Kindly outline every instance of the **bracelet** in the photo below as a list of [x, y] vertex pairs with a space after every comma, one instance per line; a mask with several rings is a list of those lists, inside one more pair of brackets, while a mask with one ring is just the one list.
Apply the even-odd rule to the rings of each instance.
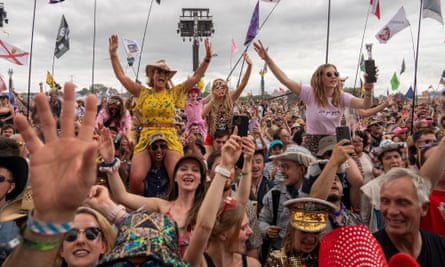
[[209, 57], [205, 57], [204, 60], [206, 63], [210, 63], [210, 59], [212, 58]]
[[241, 176], [246, 176], [252, 173], [250, 172], [252, 171], [243, 171], [239, 174], [241, 174]]
[[33, 218], [32, 213], [33, 215], [33, 209], [29, 211], [27, 222], [27, 228], [32, 232], [37, 234], [46, 235], [58, 235], [63, 234], [71, 230], [72, 226], [72, 222], [59, 224], [54, 224], [41, 221], [37, 220], [38, 219]]
[[32, 240], [25, 238], [23, 238], [23, 243], [24, 247], [25, 247], [32, 250], [47, 251], [56, 248], [62, 243], [63, 239], [49, 240], [44, 241], [42, 240]]
[[99, 167], [99, 171], [108, 173], [110, 174], [115, 173], [119, 169], [121, 161], [117, 158], [116, 157], [112, 163], [103, 163], [105, 162], [100, 163]]
[[118, 213], [122, 210], [126, 210], [126, 208], [122, 205], [118, 204], [120, 205], [115, 206], [107, 216], [108, 221], [113, 222], [114, 222]]
[[227, 178], [230, 178], [231, 176], [231, 171], [220, 166], [217, 166], [215, 169], [215, 173], [217, 173]]

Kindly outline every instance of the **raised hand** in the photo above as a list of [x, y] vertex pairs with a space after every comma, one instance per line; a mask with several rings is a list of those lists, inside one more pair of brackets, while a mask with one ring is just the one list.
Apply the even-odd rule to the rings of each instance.
[[115, 153], [115, 150], [113, 141], [110, 130], [107, 128], [103, 128], [100, 132], [98, 151], [101, 155], [104, 161], [109, 163], [113, 161]]
[[110, 55], [116, 53], [116, 52], [118, 48], [118, 36], [116, 35], [111, 35], [111, 37], [109, 39], [109, 51]]
[[40, 118], [41, 129], [44, 135], [45, 143], [40, 140], [35, 131], [23, 115], [17, 115], [15, 119], [15, 125], [23, 137], [30, 154], [30, 182], [32, 187], [35, 210], [33, 216], [37, 219], [52, 223], [65, 223], [72, 220], [74, 216], [74, 212], [87, 196], [90, 188], [96, 180], [96, 162], [97, 144], [93, 139], [96, 111], [96, 95], [89, 95], [86, 100], [86, 110], [82, 124], [77, 138], [74, 134], [75, 106], [75, 85], [67, 82], [64, 87], [61, 121], [61, 137], [57, 136], [56, 122], [51, 112], [46, 96], [42, 94], [37, 95], [35, 100]]

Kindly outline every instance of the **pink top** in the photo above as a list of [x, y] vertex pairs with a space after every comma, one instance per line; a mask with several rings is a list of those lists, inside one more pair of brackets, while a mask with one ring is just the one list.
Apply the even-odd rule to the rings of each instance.
[[[126, 134], [126, 132], [131, 126], [131, 116], [128, 110], [125, 110], [125, 112], [121, 120], [119, 127], [113, 122], [108, 126], [111, 127], [115, 127], [118, 129], [118, 133], [121, 134]], [[97, 116], [96, 121], [96, 128], [98, 128], [99, 124], [103, 124], [108, 120], [110, 116], [107, 110], [105, 109], [101, 109]]]
[[351, 101], [355, 97], [348, 93], [344, 92], [342, 93], [340, 102], [338, 108], [331, 104], [332, 97], [328, 97], [328, 105], [325, 107], [319, 107], [315, 101], [314, 90], [311, 86], [303, 85], [301, 89], [300, 97], [306, 105], [306, 127], [307, 125], [306, 133], [312, 135], [335, 135], [336, 133], [335, 128], [341, 125], [341, 119], [344, 112], [344, 107], [350, 107]]

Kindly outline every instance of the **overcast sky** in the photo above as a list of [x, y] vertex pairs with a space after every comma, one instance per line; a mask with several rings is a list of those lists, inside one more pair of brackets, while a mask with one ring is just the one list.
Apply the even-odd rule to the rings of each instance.
[[[373, 54], [380, 71], [375, 94], [385, 94], [390, 85], [390, 79], [394, 72], [399, 73], [403, 58], [406, 63], [406, 72], [401, 75], [400, 91], [404, 93], [414, 81], [414, 49], [416, 45], [420, 4], [418, 0], [380, 0], [381, 10], [381, 20], [369, 14], [366, 31], [365, 24], [368, 14], [369, 0], [333, 0], [331, 4], [331, 15], [329, 53], [328, 61], [336, 65], [342, 76], [349, 76], [345, 87], [353, 87], [362, 37], [365, 32], [364, 43], [373, 43]], [[226, 78], [231, 68], [243, 51], [242, 46], [256, 0], [161, 0], [160, 6], [154, 1], [150, 15], [139, 77], [144, 80], [144, 65], [164, 58], [170, 67], [179, 71], [172, 81], [179, 83], [192, 73], [192, 43], [181, 39], [176, 31], [182, 8], [209, 8], [214, 22], [215, 34], [210, 39], [217, 56], [213, 58], [204, 79], [205, 83], [216, 78]], [[59, 59], [55, 60], [55, 80], [60, 83], [71, 80], [81, 88], [90, 86], [92, 78], [94, 0], [70, 0], [57, 4], [49, 5], [47, 0], [37, 0], [31, 72], [31, 91], [38, 91], [38, 82], [45, 81], [46, 72], [51, 70], [56, 37], [62, 14], [66, 17], [70, 30], [70, 50]], [[270, 50], [270, 55], [291, 78], [306, 84], [310, 82], [311, 75], [319, 65], [325, 63], [327, 26], [328, 0], [281, 0], [257, 36]], [[136, 40], [141, 44], [151, 0], [96, 0], [97, 15], [94, 82], [124, 90], [113, 74], [108, 53], [108, 37], [112, 34], [118, 34], [120, 38]], [[436, 89], [445, 64], [445, 36], [443, 26], [435, 20], [427, 18], [421, 21], [419, 60], [417, 80], [419, 92], [431, 85]], [[0, 39], [30, 52], [33, 20], [33, 0], [0, 0], [5, 6], [9, 21], [3, 28], [9, 35], [0, 31]], [[403, 4], [411, 26], [398, 33], [385, 44], [379, 44], [374, 36], [395, 14]], [[29, 65], [20, 66], [1, 59], [0, 73], [7, 80], [9, 67], [14, 70], [13, 81], [17, 91], [27, 91]], [[250, 47], [248, 51], [253, 63], [253, 72], [245, 92], [260, 93], [260, 77], [258, 73], [263, 66], [263, 62]], [[270, 92], [281, 86], [270, 72], [265, 75], [266, 90]], [[276, 4], [260, 1], [260, 24]], [[238, 52], [231, 56], [231, 38], [238, 44]], [[124, 50], [120, 42], [119, 55], [122, 63], [127, 64]], [[239, 67], [231, 78], [234, 87], [239, 75]], [[200, 61], [204, 56], [204, 45], [200, 43]], [[132, 70], [126, 66], [127, 74], [134, 78]]]

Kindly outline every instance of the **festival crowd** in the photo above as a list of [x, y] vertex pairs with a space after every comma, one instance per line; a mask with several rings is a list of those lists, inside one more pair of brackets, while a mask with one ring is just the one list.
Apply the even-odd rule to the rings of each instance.
[[177, 72], [162, 59], [145, 67], [147, 82], [138, 82], [126, 75], [118, 57], [118, 36], [109, 37], [111, 65], [116, 77], [132, 97], [113, 95], [97, 100], [95, 94], [76, 100], [74, 84], [69, 83], [36, 96], [30, 112], [23, 114], [14, 110], [7, 95], [0, 95], [0, 266], [200, 266], [204, 267], [249, 266], [359, 266], [358, 262], [367, 262], [367, 266], [443, 266], [445, 250], [445, 93], [414, 105], [400, 97], [374, 98], [374, 82], [365, 82], [361, 98], [343, 91], [344, 80], [334, 64], [323, 64], [315, 70], [307, 86], [290, 79], [268, 53], [260, 40], [254, 43], [254, 50], [277, 79], [299, 99], [296, 103], [288, 104], [285, 96], [268, 100], [240, 102], [239, 97], [248, 84], [252, 69], [252, 61], [248, 54], [243, 55], [247, 66], [237, 87], [231, 89], [227, 80], [219, 78], [212, 81], [210, 94], [204, 98], [198, 84], [211, 63], [213, 53], [212, 44], [205, 39], [205, 57], [193, 74], [183, 81], [174, 85], [173, 78]]

